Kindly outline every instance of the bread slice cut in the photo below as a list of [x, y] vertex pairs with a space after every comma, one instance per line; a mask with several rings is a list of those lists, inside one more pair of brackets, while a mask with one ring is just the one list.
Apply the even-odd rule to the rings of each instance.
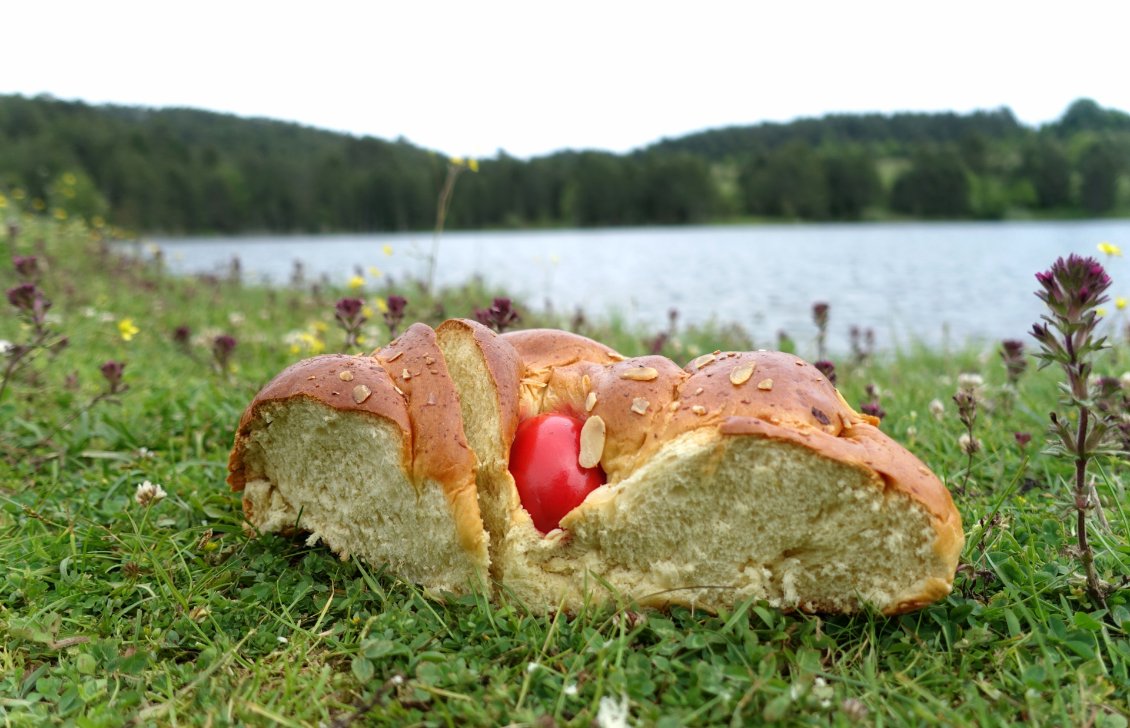
[[431, 328], [416, 324], [395, 342], [369, 356], [324, 355], [300, 362], [282, 372], [258, 394], [241, 418], [229, 464], [229, 484], [242, 492], [245, 518], [261, 532], [306, 531], [344, 558], [356, 556], [373, 565], [387, 564], [401, 577], [438, 590], [460, 593], [488, 589], [489, 559], [486, 534], [478, 508], [474, 458], [462, 433], [458, 400]]
[[[680, 604], [715, 610], [755, 597], [786, 609], [848, 613], [869, 606], [888, 613], [904, 612], [948, 594], [963, 541], [959, 517], [944, 486], [920, 461], [877, 429], [874, 419], [854, 412], [816, 369], [795, 357], [769, 352], [709, 354], [683, 369], [660, 356], [627, 360], [595, 342], [554, 331], [552, 346], [536, 331], [498, 337], [468, 321], [441, 325], [439, 340], [461, 396], [464, 425], [473, 449], [485, 448], [478, 483], [486, 525], [491, 534], [492, 573], [502, 590], [535, 609], [576, 609], [590, 599], [617, 598], [649, 606]], [[562, 529], [541, 535], [520, 503], [514, 482], [503, 463], [515, 419], [550, 411], [604, 419], [607, 435], [600, 462], [609, 480], [562, 520]], [[500, 361], [512, 362], [517, 354], [522, 373], [499, 376]]]

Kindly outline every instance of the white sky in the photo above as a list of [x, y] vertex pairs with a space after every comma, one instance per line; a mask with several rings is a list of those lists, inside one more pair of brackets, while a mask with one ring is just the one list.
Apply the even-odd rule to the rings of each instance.
[[0, 93], [50, 94], [59, 98], [160, 107], [184, 106], [273, 118], [388, 139], [402, 136], [419, 145], [453, 155], [493, 156], [499, 148], [522, 158], [565, 148], [594, 148], [621, 151], [700, 129], [837, 112], [966, 111], [1007, 106], [1026, 124], [1051, 121], [1079, 96], [1130, 112], [1130, 4], [1126, 0], [893, 2], [868, 0], [711, 2], [705, 0], [626, 2], [603, 0], [422, 2], [244, 1], [146, 2], [0, 0]]

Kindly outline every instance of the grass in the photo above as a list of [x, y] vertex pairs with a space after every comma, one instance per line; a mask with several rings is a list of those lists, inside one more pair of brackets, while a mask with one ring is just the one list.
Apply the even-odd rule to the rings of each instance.
[[[969, 459], [956, 442], [963, 429], [951, 402], [958, 373], [981, 373], [987, 403], [976, 428], [985, 447], [972, 459], [968, 496], [959, 500], [968, 539], [961, 573], [948, 599], [904, 617], [785, 615], [756, 602], [719, 615], [634, 610], [630, 604], [591, 608], [573, 617], [532, 615], [520, 603], [429, 594], [382, 571], [276, 535], [253, 538], [243, 529], [238, 498], [223, 484], [232, 434], [244, 405], [271, 376], [324, 339], [327, 350], [338, 350], [345, 336], [333, 324], [333, 302], [347, 291], [269, 290], [219, 278], [171, 280], [154, 260], [132, 262], [103, 252], [85, 228], [25, 218], [7, 253], [36, 255], [48, 266], [39, 285], [53, 301], [51, 326], [69, 337], [68, 348], [42, 355], [12, 382], [0, 407], [0, 725], [587, 725], [623, 707], [639, 725], [1128, 725], [1130, 599], [1125, 588], [1111, 595], [1107, 612], [1091, 610], [1073, 556], [1067, 485], [1071, 466], [1039, 453], [1048, 412], [1056, 401], [1055, 372], [1026, 373], [1011, 408], [1000, 400], [1004, 371], [995, 352], [903, 350], [862, 365], [839, 363], [840, 386], [851, 403], [862, 403], [867, 383], [880, 386], [884, 425], [954, 487], [965, 477]], [[1130, 512], [1124, 459], [1098, 459], [1098, 488], [1111, 526], [1094, 531], [1099, 573], [1114, 582], [1130, 572]], [[397, 291], [409, 299], [408, 320], [467, 314], [497, 294], [474, 283], [429, 299], [408, 281]], [[749, 345], [741, 329], [714, 326], [671, 332], [663, 351], [683, 361], [702, 351]], [[644, 353], [654, 335], [614, 322], [584, 329], [627, 353]], [[89, 405], [105, 388], [98, 367], [106, 360], [124, 361], [127, 392]], [[225, 332], [238, 340], [228, 373], [213, 366], [209, 341]], [[161, 484], [169, 496], [146, 509], [132, 500], [143, 480]], [[1100, 371], [1117, 376], [1130, 359], [1130, 348], [1100, 356]], [[7, 313], [0, 321], [0, 340], [21, 341], [28, 333]], [[194, 332], [185, 348], [172, 342], [178, 325]], [[140, 330], [126, 342], [117, 324], [126, 317]], [[5, 290], [17, 280], [6, 259], [0, 266]], [[947, 404], [940, 419], [929, 413], [933, 398]], [[370, 324], [366, 349], [386, 334]], [[1035, 435], [1027, 449], [1015, 443], [1019, 431]]]

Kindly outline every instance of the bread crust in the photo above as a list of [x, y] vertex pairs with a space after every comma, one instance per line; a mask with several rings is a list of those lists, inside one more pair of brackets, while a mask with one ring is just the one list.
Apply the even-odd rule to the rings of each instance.
[[252, 424], [260, 415], [265, 405], [294, 398], [308, 398], [340, 411], [359, 412], [385, 419], [395, 424], [402, 433], [404, 446], [402, 457], [406, 470], [411, 471], [413, 430], [403, 394], [397, 391], [386, 369], [370, 357], [331, 354], [305, 359], [288, 367], [269, 382], [255, 397], [243, 413], [236, 432], [234, 445], [229, 457], [227, 481], [233, 491], [242, 491], [249, 480], [261, 477], [262, 473], [250, 473], [244, 457]]

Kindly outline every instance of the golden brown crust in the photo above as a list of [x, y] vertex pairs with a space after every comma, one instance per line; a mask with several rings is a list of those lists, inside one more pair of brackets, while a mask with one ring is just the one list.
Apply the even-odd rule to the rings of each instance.
[[525, 367], [534, 370], [551, 367], [563, 367], [581, 361], [585, 361], [603, 364], [620, 361], [625, 358], [613, 349], [581, 335], [561, 330], [551, 329], [530, 329], [504, 333], [501, 337], [516, 349]]
[[435, 331], [425, 324], [418, 323], [412, 325], [404, 334], [372, 355], [385, 369], [396, 387], [404, 394], [414, 437], [412, 478], [417, 484], [428, 478], [441, 482], [448, 488], [458, 487], [464, 483], [468, 472], [473, 472], [474, 459], [464, 435], [458, 397], [443, 357], [436, 342]]
[[377, 361], [369, 357], [335, 354], [315, 357], [295, 363], [279, 374], [260, 391], [243, 413], [236, 434], [234, 446], [229, 458], [228, 482], [233, 491], [242, 491], [247, 481], [262, 475], [247, 472], [243, 456], [251, 426], [265, 404], [299, 397], [313, 399], [337, 410], [367, 413], [393, 422], [401, 429], [405, 445], [404, 460], [407, 468], [412, 459], [412, 428], [403, 395], [397, 392], [389, 375]]

